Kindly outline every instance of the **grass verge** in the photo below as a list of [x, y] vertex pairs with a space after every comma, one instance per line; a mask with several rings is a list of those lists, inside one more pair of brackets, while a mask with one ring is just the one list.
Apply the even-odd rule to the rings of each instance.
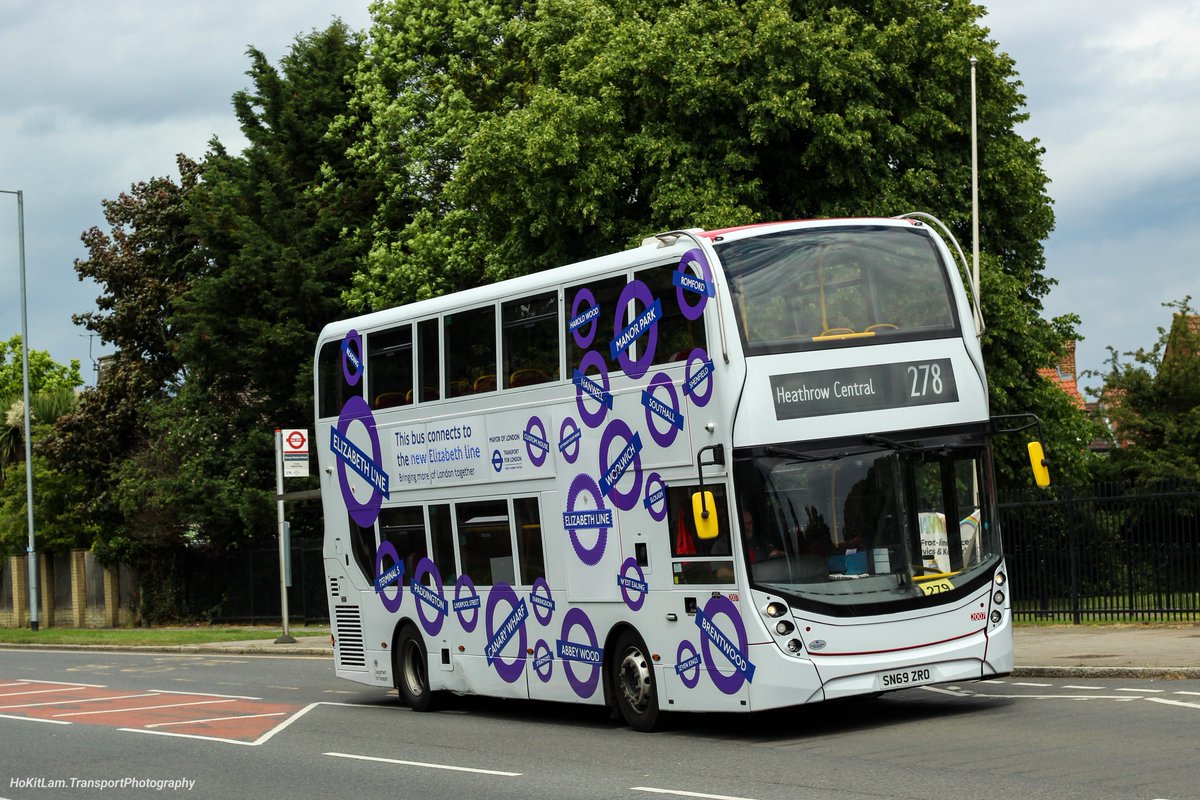
[[[245, 627], [181, 626], [176, 627], [93, 629], [43, 628], [36, 632], [26, 628], [0, 628], [0, 644], [102, 645], [127, 646], [171, 646], [268, 639], [275, 639], [283, 633], [280, 627]], [[328, 627], [290, 626], [289, 633], [294, 637], [323, 636], [326, 644], [330, 631]]]

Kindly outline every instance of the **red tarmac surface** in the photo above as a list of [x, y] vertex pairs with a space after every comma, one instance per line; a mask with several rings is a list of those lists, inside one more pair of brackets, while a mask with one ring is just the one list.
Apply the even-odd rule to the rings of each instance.
[[35, 719], [54, 724], [91, 724], [138, 732], [192, 737], [250, 744], [258, 742], [292, 717], [301, 707], [295, 705], [265, 702], [252, 697], [154, 690], [119, 690], [92, 684], [59, 683], [32, 679], [0, 677], [0, 716]]

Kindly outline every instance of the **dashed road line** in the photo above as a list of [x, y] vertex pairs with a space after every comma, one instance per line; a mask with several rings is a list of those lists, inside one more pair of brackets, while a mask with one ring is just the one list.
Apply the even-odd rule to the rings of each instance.
[[698, 798], [703, 798], [707, 800], [752, 800], [754, 799], [745, 797], [696, 792], [678, 789], [671, 789], [652, 787], [631, 787], [630, 791], [637, 791], [661, 794], [666, 794], [685, 797]]
[[506, 777], [516, 777], [522, 775], [521, 773], [477, 768], [433, 763], [421, 762], [338, 752], [327, 752], [323, 754], [327, 756], [366, 761], [444, 770], [483, 774]]

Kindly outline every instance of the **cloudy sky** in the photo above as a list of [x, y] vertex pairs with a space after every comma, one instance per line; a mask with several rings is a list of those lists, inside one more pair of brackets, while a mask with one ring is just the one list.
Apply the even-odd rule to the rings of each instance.
[[[212, 0], [172, 3], [155, 0], [0, 0], [0, 190], [24, 190], [30, 344], [61, 362], [80, 359], [87, 382], [94, 381], [89, 358], [105, 350], [71, 322], [71, 314], [93, 309], [98, 287], [77, 281], [72, 260], [85, 255], [79, 235], [92, 225], [104, 225], [100, 203], [145, 178], [174, 174], [175, 153], [200, 156], [213, 134], [233, 148], [241, 142], [229, 103], [232, 93], [248, 85], [246, 47], [258, 47], [276, 64], [296, 36], [326, 26], [335, 14], [358, 30], [369, 26], [368, 0]], [[1109, 344], [1121, 351], [1150, 346], [1170, 316], [1161, 304], [1191, 294], [1200, 299], [1200, 146], [1200, 0], [991, 0], [985, 22], [1000, 48], [1015, 57], [1031, 116], [1021, 133], [1042, 141], [1058, 225], [1046, 244], [1049, 275], [1059, 281], [1047, 302], [1047, 315], [1075, 312], [1082, 318], [1079, 369], [1103, 369]], [[20, 331], [15, 196], [0, 194], [0, 338]]]

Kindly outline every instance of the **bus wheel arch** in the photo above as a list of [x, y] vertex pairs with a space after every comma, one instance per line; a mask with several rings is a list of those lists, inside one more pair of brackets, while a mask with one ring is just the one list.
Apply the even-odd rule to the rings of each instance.
[[610, 631], [604, 650], [610, 654], [606, 659], [606, 677], [605, 684], [606, 700], [631, 728], [640, 732], [652, 732], [662, 725], [664, 714], [660, 708], [658, 693], [658, 682], [651, 653], [640, 633], [631, 625], [617, 625]]
[[439, 694], [430, 689], [428, 651], [421, 632], [417, 625], [410, 619], [404, 619], [397, 624], [393, 637], [393, 680], [398, 690], [400, 702], [414, 711], [421, 712], [437, 709]]

